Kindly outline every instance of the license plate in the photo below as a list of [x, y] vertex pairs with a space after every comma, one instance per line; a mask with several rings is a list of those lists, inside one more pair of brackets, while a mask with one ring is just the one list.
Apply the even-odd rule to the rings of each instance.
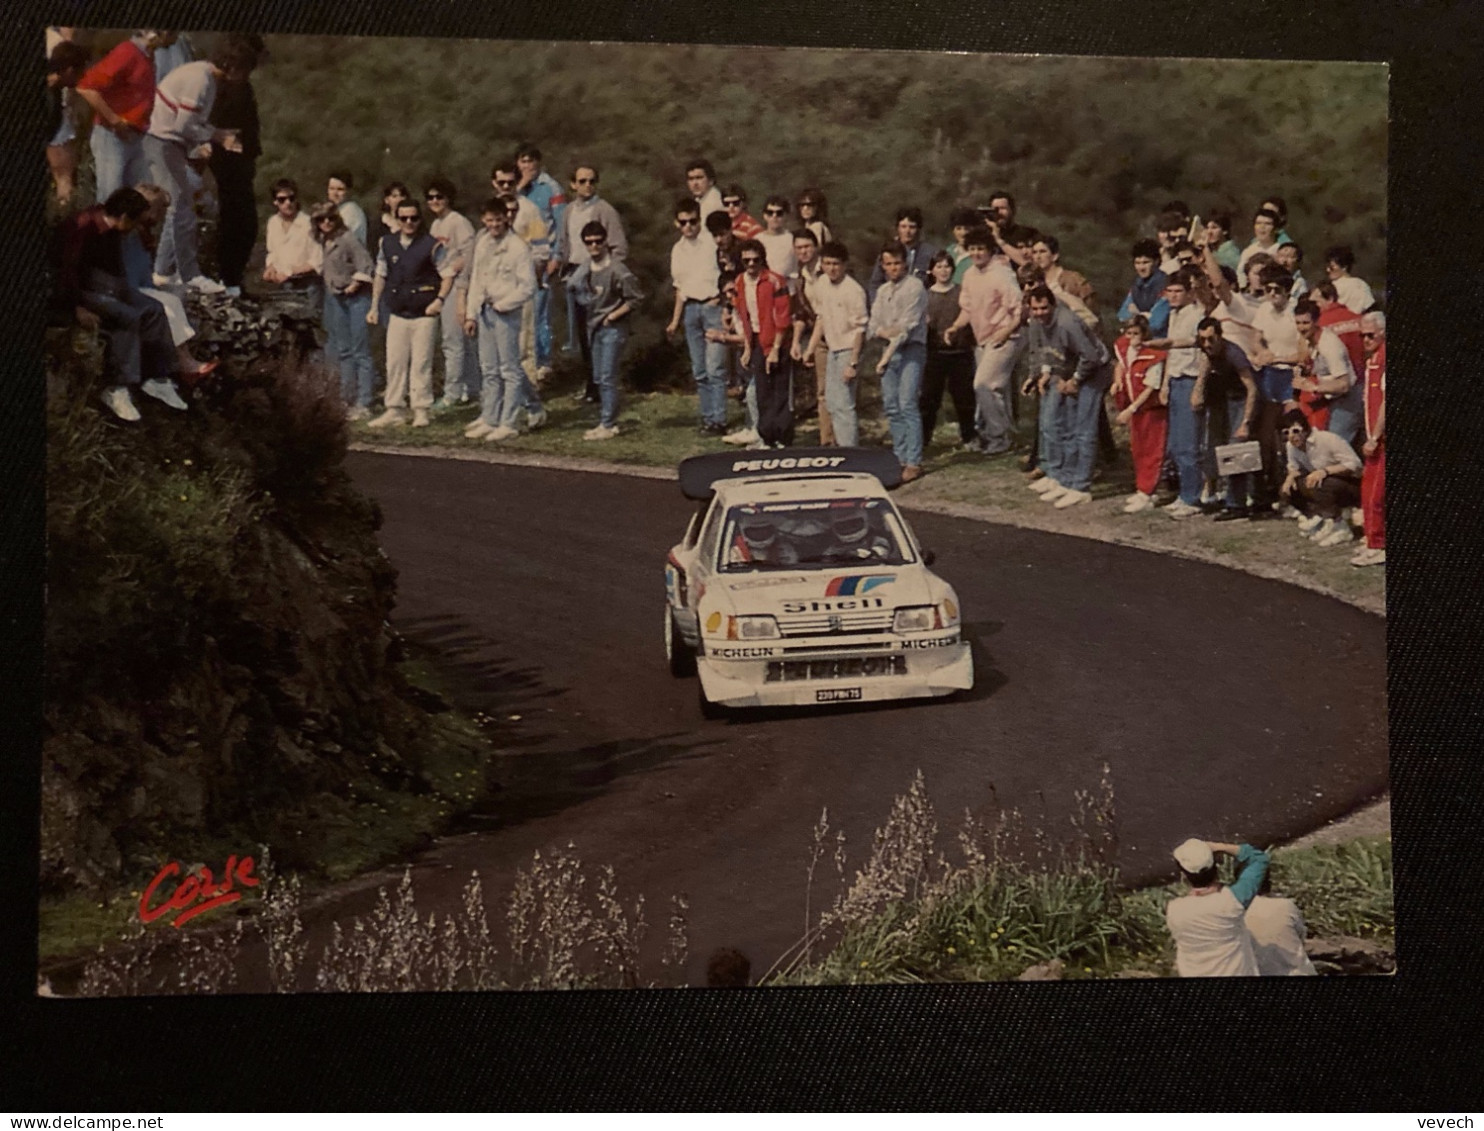
[[829, 702], [859, 700], [862, 698], [862, 688], [857, 687], [853, 688], [838, 688], [820, 689], [816, 691], [816, 702]]

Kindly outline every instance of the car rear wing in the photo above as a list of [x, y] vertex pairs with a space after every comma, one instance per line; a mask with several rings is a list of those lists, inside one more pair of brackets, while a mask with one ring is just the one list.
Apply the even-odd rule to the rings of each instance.
[[679, 463], [678, 476], [682, 492], [690, 500], [705, 500], [714, 493], [714, 485], [718, 480], [770, 476], [801, 478], [818, 475], [866, 473], [872, 475], [888, 490], [901, 484], [901, 466], [892, 451], [873, 448], [815, 447], [778, 449], [761, 452], [715, 453], [691, 457]]

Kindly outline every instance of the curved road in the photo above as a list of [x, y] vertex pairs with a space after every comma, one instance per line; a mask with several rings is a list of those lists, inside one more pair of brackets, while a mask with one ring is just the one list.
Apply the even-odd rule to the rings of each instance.
[[[694, 682], [671, 679], [661, 651], [662, 560], [690, 513], [674, 482], [389, 455], [353, 454], [348, 461], [357, 483], [384, 508], [383, 548], [401, 572], [395, 625], [406, 637], [439, 650], [455, 665], [461, 706], [503, 718], [496, 738], [509, 752], [495, 773], [502, 786], [469, 834], [444, 839], [417, 863], [419, 908], [438, 909], [477, 867], [493, 910], [533, 851], [571, 844], [586, 863], [613, 865], [624, 894], [646, 894], [652, 938], [661, 935], [670, 893], [690, 898], [691, 983], [703, 980], [704, 960], [719, 945], [741, 948], [759, 975], [801, 934], [811, 833], [823, 807], [848, 838], [852, 870], [862, 862], [873, 833], [920, 768], [949, 850], [966, 807], [983, 821], [1013, 807], [1056, 839], [1069, 837], [1076, 790], [1096, 791], [1105, 762], [1115, 787], [1120, 866], [1130, 883], [1168, 876], [1170, 847], [1190, 834], [1267, 843], [1310, 830], [1386, 789], [1385, 622], [1328, 597], [1225, 569], [1086, 540], [919, 513], [910, 518], [961, 597], [976, 652], [977, 688], [961, 700], [739, 715], [716, 723], [700, 718]], [[824, 861], [816, 875], [815, 905], [834, 896], [833, 869]], [[361, 910], [351, 897], [334, 914]]]

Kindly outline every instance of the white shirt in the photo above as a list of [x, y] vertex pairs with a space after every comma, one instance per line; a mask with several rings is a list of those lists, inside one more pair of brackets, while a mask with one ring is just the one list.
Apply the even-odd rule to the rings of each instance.
[[1362, 463], [1360, 458], [1346, 441], [1329, 431], [1316, 429], [1310, 433], [1305, 449], [1300, 449], [1289, 443], [1286, 450], [1288, 471], [1306, 473], [1317, 469], [1340, 465], [1357, 474], [1362, 471]]
[[1333, 281], [1337, 292], [1339, 302], [1350, 310], [1364, 313], [1376, 302], [1373, 293], [1366, 281], [1347, 275]]
[[1301, 912], [1292, 899], [1257, 895], [1245, 914], [1245, 924], [1252, 937], [1254, 954], [1260, 976], [1311, 976], [1317, 974], [1304, 947], [1306, 929]]
[[1244, 922], [1244, 908], [1228, 888], [1224, 887], [1205, 895], [1191, 894], [1173, 899], [1166, 907], [1167, 925], [1177, 945], [1176, 963], [1177, 973], [1182, 977], [1254, 976], [1259, 973], [1250, 934]]
[[776, 273], [791, 281], [798, 276], [798, 264], [793, 248], [793, 237], [791, 232], [786, 231], [775, 234], [764, 232], [755, 237], [765, 248], [768, 267]]
[[701, 229], [704, 233], [706, 218], [714, 211], [725, 212], [721, 194], [718, 188], [714, 184], [704, 195], [696, 200], [700, 208]]
[[[1196, 341], [1199, 324], [1206, 315], [1200, 304], [1187, 301], [1185, 305], [1177, 309], [1171, 309], [1166, 335], [1173, 340], [1187, 340], [1192, 342]], [[1202, 353], [1197, 345], [1186, 348], [1171, 348], [1165, 364], [1165, 370], [1169, 377], [1199, 376]]]
[[212, 140], [213, 129], [209, 120], [217, 89], [212, 64], [206, 60], [184, 64], [175, 68], [158, 84], [148, 132], [155, 137], [178, 142], [193, 147]]
[[352, 200], [348, 199], [338, 205], [337, 209], [348, 230], [353, 234], [358, 241], [365, 244], [367, 235], [367, 220], [364, 212], [358, 204]]
[[473, 224], [461, 213], [451, 209], [442, 215], [433, 219], [428, 228], [429, 233], [440, 245], [440, 250], [435, 255], [434, 259], [442, 275], [444, 267], [453, 267], [462, 260], [462, 266], [453, 273], [467, 278], [469, 263], [469, 256], [476, 234]]
[[748, 325], [755, 329], [761, 325], [757, 301], [757, 290], [761, 277], [754, 279], [745, 272], [737, 279], [743, 290], [748, 316]]
[[861, 285], [849, 275], [844, 275], [838, 285], [822, 274], [812, 286], [810, 297], [822, 329], [823, 340], [830, 351], [851, 349], [868, 322], [866, 295]]
[[671, 249], [671, 276], [675, 288], [686, 300], [708, 301], [717, 297], [719, 272], [714, 243], [709, 237], [703, 239], [699, 235], [680, 237]]
[[[1325, 378], [1345, 377], [1347, 381], [1347, 390], [1354, 387], [1357, 378], [1347, 350], [1340, 338], [1331, 329], [1325, 328], [1320, 331], [1318, 344], [1312, 348], [1315, 377]], [[1340, 394], [1329, 394], [1335, 396]]]
[[536, 288], [534, 261], [529, 245], [518, 236], [508, 232], [497, 240], [487, 230], [481, 232], [473, 247], [465, 309], [465, 318], [477, 318], [484, 305], [489, 304], [497, 313], [506, 314], [518, 309], [534, 296]]
[[1281, 311], [1275, 310], [1270, 301], [1263, 301], [1253, 314], [1252, 323], [1262, 335], [1274, 357], [1275, 363], [1292, 364], [1298, 357], [1300, 352], [1299, 337], [1293, 314], [1293, 303], [1287, 303]]
[[1237, 344], [1251, 360], [1260, 347], [1260, 334], [1253, 323], [1256, 313], [1265, 304], [1233, 290], [1230, 300], [1219, 302], [1210, 315], [1222, 323], [1223, 335], [1227, 341]]
[[300, 211], [287, 224], [278, 213], [268, 219], [265, 233], [267, 252], [264, 269], [274, 269], [287, 277], [321, 269], [324, 248], [314, 238], [312, 227], [307, 213]]

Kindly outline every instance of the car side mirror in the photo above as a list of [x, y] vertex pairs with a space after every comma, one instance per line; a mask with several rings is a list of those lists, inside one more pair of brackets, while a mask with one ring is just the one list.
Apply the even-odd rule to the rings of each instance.
[[922, 552], [922, 558], [924, 565], [930, 567], [936, 562], [936, 555], [934, 551], [930, 549], [924, 549]]

